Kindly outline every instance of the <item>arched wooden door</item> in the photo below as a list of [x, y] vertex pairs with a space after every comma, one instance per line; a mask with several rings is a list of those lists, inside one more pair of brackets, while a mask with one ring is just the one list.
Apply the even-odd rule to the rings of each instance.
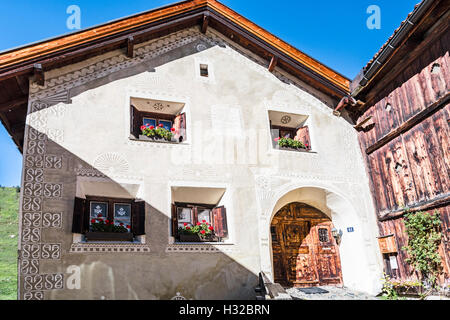
[[340, 260], [339, 255], [339, 249], [331, 233], [333, 226], [331, 220], [323, 213], [317, 209], [308, 205], [301, 203], [291, 203], [280, 209], [273, 219], [271, 225], [274, 277], [275, 282], [288, 286], [301, 287], [308, 287], [326, 285], [338, 285], [342, 284], [342, 277]]

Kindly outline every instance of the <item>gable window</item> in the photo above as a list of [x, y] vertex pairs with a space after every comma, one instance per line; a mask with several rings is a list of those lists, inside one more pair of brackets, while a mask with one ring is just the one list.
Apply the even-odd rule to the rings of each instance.
[[186, 114], [184, 110], [184, 104], [175, 102], [138, 98], [131, 98], [130, 115], [130, 134], [132, 139], [147, 141], [170, 143], [178, 143], [186, 141]]
[[209, 76], [208, 69], [208, 65], [206, 64], [200, 64], [200, 76], [204, 77], [208, 77]]
[[275, 111], [269, 111], [270, 128], [273, 147], [276, 149], [280, 149], [298, 151], [311, 151], [311, 143], [308, 124], [307, 126], [308, 115], [293, 114]]
[[220, 188], [186, 187], [172, 187], [172, 235], [177, 242], [222, 242], [228, 238], [228, 230], [227, 213], [225, 205], [222, 199], [226, 189]]
[[131, 199], [126, 199], [86, 196], [86, 199], [79, 198], [75, 198], [73, 217], [72, 233], [77, 233], [84, 234], [87, 241], [133, 241], [134, 236], [145, 235], [145, 202]]

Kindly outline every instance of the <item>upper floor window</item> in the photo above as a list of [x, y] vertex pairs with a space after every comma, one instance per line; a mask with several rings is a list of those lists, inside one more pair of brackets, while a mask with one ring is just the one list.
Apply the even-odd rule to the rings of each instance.
[[166, 101], [137, 98], [131, 98], [130, 117], [130, 132], [134, 139], [156, 141], [154, 142], [178, 143], [186, 140], [186, 114], [184, 111], [184, 103], [179, 103]]
[[303, 151], [311, 151], [311, 144], [309, 130], [307, 124], [308, 116], [274, 111], [269, 111], [269, 116], [271, 135], [273, 147], [277, 149], [281, 149]]

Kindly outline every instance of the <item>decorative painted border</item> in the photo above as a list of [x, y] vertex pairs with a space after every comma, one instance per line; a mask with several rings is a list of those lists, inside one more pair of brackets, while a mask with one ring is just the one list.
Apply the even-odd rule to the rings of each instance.
[[227, 253], [236, 252], [235, 246], [232, 244], [171, 244], [166, 247], [165, 252], [168, 253]]
[[152, 251], [148, 245], [136, 244], [107, 244], [101, 243], [103, 244], [89, 243], [78, 243], [76, 244], [72, 244], [69, 253], [83, 253], [87, 252], [92, 253], [103, 253], [107, 252], [122, 253], [148, 253]]

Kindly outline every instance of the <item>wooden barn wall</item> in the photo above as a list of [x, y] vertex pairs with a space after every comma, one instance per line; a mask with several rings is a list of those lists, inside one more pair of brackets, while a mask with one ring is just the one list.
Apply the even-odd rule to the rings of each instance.
[[399, 251], [398, 259], [400, 276], [407, 279], [411, 274], [408, 264], [404, 263], [405, 254], [401, 249], [406, 243], [402, 214], [405, 207], [431, 211], [437, 208], [442, 214], [444, 241], [441, 247], [441, 255], [444, 261], [447, 280], [449, 272], [449, 249], [448, 244], [449, 232], [450, 164], [450, 108], [448, 101], [450, 83], [449, 52], [450, 36], [447, 30], [415, 59], [413, 63], [410, 63], [394, 81], [388, 83], [371, 106], [357, 121], [360, 122], [369, 117], [373, 117], [359, 133], [359, 140], [361, 148], [366, 157], [366, 164], [371, 183], [371, 187], [379, 221], [380, 235], [396, 234]]
[[[379, 222], [380, 233], [384, 235], [388, 235], [392, 234], [396, 235], [396, 245], [399, 250], [397, 256], [398, 266], [399, 270], [393, 271], [395, 276], [402, 279], [417, 279], [418, 275], [414, 271], [409, 264], [404, 262], [408, 256], [405, 250], [401, 250], [407, 243], [407, 239], [405, 231], [404, 217], [399, 217], [397, 218]], [[447, 206], [436, 209], [440, 214], [442, 225], [443, 234], [441, 243], [439, 250], [442, 260], [442, 264], [443, 270], [440, 279], [440, 283], [444, 283], [446, 279], [450, 279], [450, 235], [448, 231], [450, 227], [450, 222], [449, 218], [450, 214], [450, 207]]]

